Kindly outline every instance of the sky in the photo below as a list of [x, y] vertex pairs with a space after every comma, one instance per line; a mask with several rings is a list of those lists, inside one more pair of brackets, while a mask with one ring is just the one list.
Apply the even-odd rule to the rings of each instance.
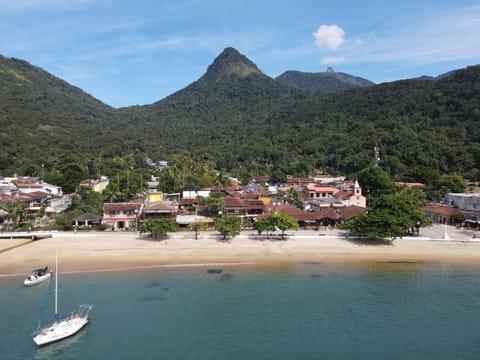
[[254, 62], [262, 72], [273, 78], [289, 70], [308, 72], [324, 72], [330, 66], [336, 71], [362, 77], [377, 83], [417, 77], [425, 75], [436, 76], [449, 71], [480, 63], [480, 2], [463, 0], [433, 0], [373, 1], [341, 0], [337, 1], [309, 0], [172, 0], [0, 0], [0, 55], [25, 60], [78, 87], [105, 103], [116, 108], [134, 105], [151, 104], [187, 86], [201, 77], [217, 56], [227, 47], [233, 47]]

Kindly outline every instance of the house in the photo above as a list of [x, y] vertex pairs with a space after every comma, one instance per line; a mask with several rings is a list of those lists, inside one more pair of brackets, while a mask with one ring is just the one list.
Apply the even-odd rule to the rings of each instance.
[[312, 177], [315, 182], [317, 182], [327, 184], [338, 183], [336, 182], [341, 182], [345, 181], [345, 177], [343, 176], [335, 176], [323, 174], [318, 174], [313, 176]]
[[146, 203], [142, 213], [142, 219], [149, 219], [156, 218], [154, 219], [162, 218], [166, 218], [174, 221], [177, 213], [178, 213], [178, 207], [174, 204], [168, 201], [156, 201], [152, 202], [148, 202]]
[[130, 230], [138, 228], [140, 215], [143, 208], [143, 204], [136, 202], [123, 202], [121, 203], [105, 203], [103, 206], [103, 214], [101, 223], [105, 225], [113, 230], [125, 230], [130, 229]]
[[45, 209], [45, 213], [49, 215], [50, 217], [54, 217], [60, 213], [68, 209], [68, 208], [72, 203], [73, 194], [65, 194], [63, 195], [50, 198], [49, 199], [47, 203], [47, 207]]
[[426, 205], [421, 208], [426, 214], [428, 218], [432, 220], [433, 223], [454, 225], [456, 222], [455, 218], [461, 214], [459, 210], [453, 207], [453, 206], [435, 203], [431, 203]]
[[366, 211], [366, 209], [358, 206], [345, 206], [337, 208], [332, 207], [326, 208], [321, 208], [317, 211], [304, 211], [289, 205], [279, 205], [275, 210], [291, 216], [296, 219], [301, 227], [314, 225], [331, 226], [335, 226], [340, 223], [342, 224], [356, 216], [357, 216]]
[[319, 184], [313, 183], [306, 186], [305, 186], [303, 191], [304, 195], [304, 199], [307, 200], [318, 199], [333, 198], [335, 193], [339, 191], [337, 188], [330, 186], [326, 186], [322, 184]]
[[100, 179], [95, 179], [89, 180], [89, 184], [88, 184], [94, 192], [102, 193], [107, 187], [108, 186], [110, 181], [108, 177], [104, 176], [101, 176]]
[[89, 213], [85, 213], [81, 215], [80, 215], [73, 219], [73, 223], [76, 228], [81, 227], [85, 227], [89, 228], [93, 226], [93, 227], [98, 225], [101, 224], [102, 219], [103, 218], [99, 216], [94, 214]]
[[299, 226], [304, 227], [310, 225], [314, 225], [317, 223], [316, 214], [311, 212], [307, 212], [288, 204], [282, 204], [278, 206], [274, 210], [290, 216], [299, 222]]
[[305, 186], [309, 184], [314, 182], [313, 178], [307, 177], [298, 177], [288, 176], [287, 179], [287, 185], [294, 185]]
[[480, 194], [476, 193], [447, 193], [445, 196], [445, 203], [452, 205], [457, 208], [461, 211], [469, 212], [473, 212], [480, 211]]
[[235, 215], [245, 217], [254, 217], [265, 213], [266, 208], [265, 204], [262, 200], [258, 199], [248, 199], [242, 198], [238, 196], [226, 196], [224, 199], [225, 204], [224, 213], [228, 215]]

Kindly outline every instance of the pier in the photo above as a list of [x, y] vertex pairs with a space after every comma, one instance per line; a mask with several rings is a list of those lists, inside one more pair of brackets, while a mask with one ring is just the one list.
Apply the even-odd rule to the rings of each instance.
[[53, 236], [51, 232], [0, 232], [0, 240], [3, 239], [26, 239], [37, 240], [45, 238], [50, 238]]

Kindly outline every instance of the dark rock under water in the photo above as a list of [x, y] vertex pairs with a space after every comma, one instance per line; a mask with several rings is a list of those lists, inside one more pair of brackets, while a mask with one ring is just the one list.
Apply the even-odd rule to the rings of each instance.
[[209, 274], [218, 274], [222, 273], [223, 270], [221, 269], [208, 269], [206, 272]]

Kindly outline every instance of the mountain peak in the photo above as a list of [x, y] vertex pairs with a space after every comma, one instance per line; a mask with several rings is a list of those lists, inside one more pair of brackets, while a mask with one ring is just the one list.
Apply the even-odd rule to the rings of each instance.
[[235, 49], [231, 47], [227, 47], [222, 52], [207, 69], [206, 77], [212, 79], [219, 80], [233, 75], [240, 78], [247, 77], [253, 74], [262, 74], [262, 72], [258, 69], [256, 65], [245, 56], [240, 53]]

